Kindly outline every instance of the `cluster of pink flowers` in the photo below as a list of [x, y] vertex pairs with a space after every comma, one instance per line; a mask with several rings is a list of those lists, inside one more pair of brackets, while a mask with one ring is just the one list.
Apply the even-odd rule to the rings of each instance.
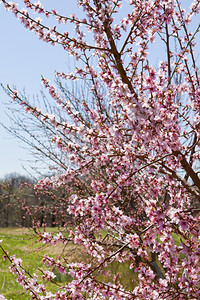
[[[26, 27], [35, 32], [41, 39], [52, 44], [60, 43], [67, 52], [78, 60], [75, 72], [67, 74], [60, 72], [56, 72], [58, 80], [82, 80], [88, 82], [88, 97], [77, 100], [76, 96], [68, 98], [46, 79], [42, 77], [42, 82], [52, 98], [65, 117], [54, 115], [32, 106], [22, 99], [16, 91], [10, 90], [10, 95], [45, 126], [51, 130], [51, 143], [58, 147], [59, 166], [57, 175], [42, 180], [36, 185], [36, 189], [62, 187], [68, 187], [70, 194], [67, 212], [74, 218], [74, 227], [69, 230], [69, 239], [85, 249], [89, 257], [93, 257], [92, 264], [74, 262], [70, 264], [45, 256], [43, 262], [50, 267], [59, 269], [61, 273], [71, 275], [72, 281], [64, 286], [55, 294], [47, 293], [42, 285], [37, 283], [37, 277], [27, 278], [18, 259], [11, 257], [11, 271], [18, 275], [18, 282], [37, 299], [84, 299], [84, 292], [91, 299], [198, 299], [200, 295], [200, 235], [199, 220], [200, 180], [198, 171], [200, 158], [200, 78], [197, 64], [195, 40], [199, 32], [199, 24], [192, 32], [189, 26], [194, 29], [193, 17], [200, 12], [200, 1], [196, 0], [186, 9], [181, 8], [184, 1], [166, 0], [141, 0], [137, 1], [109, 0], [77, 0], [78, 5], [83, 11], [84, 16], [81, 20], [75, 16], [65, 17], [54, 10], [48, 12], [39, 1], [34, 4], [29, 1], [24, 1], [27, 11], [18, 9], [17, 4], [3, 1], [5, 8], [12, 11]], [[114, 261], [120, 263], [129, 262], [133, 274], [137, 274], [137, 285], [134, 278], [132, 289], [127, 289], [120, 281], [116, 284], [114, 275], [107, 283], [99, 279], [102, 272]], [[30, 16], [31, 11], [39, 13], [46, 17], [54, 17], [58, 23], [70, 23], [74, 25], [76, 37], [71, 37], [68, 32], [59, 32], [56, 27], [50, 28], [41, 21]], [[161, 60], [157, 66], [153, 66], [152, 45], [154, 43], [163, 43], [166, 49], [160, 56]], [[43, 242], [56, 244], [65, 240], [60, 232], [56, 237], [46, 232], [39, 236]], [[54, 279], [54, 272], [44, 271], [41, 279], [49, 281]], [[79, 64], [80, 59], [84, 64]]]

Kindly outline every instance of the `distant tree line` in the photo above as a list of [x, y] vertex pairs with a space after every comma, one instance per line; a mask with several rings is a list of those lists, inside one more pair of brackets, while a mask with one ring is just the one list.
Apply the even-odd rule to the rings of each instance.
[[66, 222], [71, 222], [70, 215], [66, 220], [68, 194], [63, 187], [54, 189], [35, 190], [34, 186], [35, 182], [28, 177], [19, 175], [15, 172], [4, 177], [0, 182], [0, 227], [29, 227], [48, 226], [52, 227], [59, 226], [64, 226]]

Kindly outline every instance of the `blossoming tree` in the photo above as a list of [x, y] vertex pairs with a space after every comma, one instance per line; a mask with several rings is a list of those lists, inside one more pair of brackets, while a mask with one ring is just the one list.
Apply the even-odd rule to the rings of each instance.
[[[27, 9], [20, 9], [16, 4], [2, 0], [5, 9], [11, 10], [24, 26], [37, 34], [39, 38], [53, 45], [58, 44], [77, 60], [77, 67], [73, 74], [57, 73], [57, 77], [64, 81], [81, 80], [88, 82], [89, 95], [87, 99], [80, 99], [78, 107], [60, 92], [46, 79], [42, 77], [42, 82], [62, 112], [62, 119], [33, 106], [16, 91], [9, 88], [10, 96], [52, 132], [51, 141], [59, 150], [57, 154], [58, 174], [48, 179], [42, 180], [36, 185], [36, 189], [58, 186], [68, 185], [71, 193], [68, 203], [68, 211], [76, 220], [76, 224], [69, 233], [69, 239], [85, 248], [92, 263], [80, 262], [72, 263], [57, 261], [47, 255], [42, 259], [46, 265], [58, 268], [63, 273], [68, 273], [74, 278], [71, 282], [59, 288], [56, 293], [47, 292], [44, 285], [39, 282], [37, 276], [30, 277], [22, 267], [22, 262], [14, 256], [9, 257], [12, 265], [11, 271], [18, 275], [18, 281], [30, 294], [32, 299], [196, 299], [200, 297], [200, 260], [199, 221], [200, 179], [198, 173], [200, 154], [199, 150], [200, 128], [200, 81], [197, 57], [198, 51], [196, 45], [200, 28], [198, 21], [200, 6], [200, 1], [196, 0], [189, 4], [179, 0], [94, 0], [77, 0], [79, 8], [83, 11], [84, 17], [80, 18], [73, 15], [66, 17], [54, 10], [47, 11], [40, 2], [32, 3], [28, 0], [23, 1]], [[111, 277], [106, 281], [101, 280], [101, 274], [114, 260], [120, 263], [129, 262], [134, 275], [132, 288], [127, 289], [118, 279]], [[45, 18], [55, 18], [55, 22], [74, 25], [76, 36], [71, 36], [69, 32], [61, 32], [56, 26], [50, 27], [40, 19], [32, 17], [32, 12], [39, 13]], [[67, 242], [61, 233], [55, 237], [46, 232], [42, 237], [45, 243]], [[44, 271], [41, 277], [45, 280], [53, 280], [54, 272]], [[160, 63], [156, 64], [154, 55], [158, 56]]]

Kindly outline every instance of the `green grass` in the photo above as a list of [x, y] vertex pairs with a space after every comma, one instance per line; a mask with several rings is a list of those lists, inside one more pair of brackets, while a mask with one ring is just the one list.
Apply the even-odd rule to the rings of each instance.
[[[22, 258], [24, 263], [30, 271], [35, 271], [36, 265], [40, 263], [37, 256], [32, 253], [28, 253], [28, 245], [33, 242], [30, 235], [27, 230], [25, 231], [17, 229], [4, 228], [0, 230], [0, 237], [3, 241], [1, 245], [7, 251], [10, 256], [14, 254], [18, 257]], [[16, 282], [16, 278], [9, 270], [10, 262], [7, 260], [3, 261], [1, 257], [0, 272], [0, 292], [8, 299], [29, 299], [23, 289], [19, 287], [18, 283]], [[32, 266], [31, 264], [32, 261]]]
[[[122, 284], [125, 289], [130, 291], [134, 289], [134, 287], [138, 284], [138, 280], [137, 275], [134, 271], [134, 269], [130, 269], [130, 262], [127, 261], [127, 262], [120, 263], [115, 261], [113, 261], [109, 266], [108, 268], [104, 268], [104, 269], [100, 275], [99, 274], [97, 278], [99, 281], [110, 282], [108, 281], [113, 282], [116, 284], [117, 284], [118, 281]], [[113, 280], [113, 274], [114, 276], [114, 282]]]
[[[47, 254], [55, 258], [61, 254], [61, 249], [60, 245], [51, 247], [51, 246], [46, 247], [37, 241], [37, 239], [33, 233], [33, 232], [27, 229], [11, 228], [0, 228], [0, 239], [4, 241], [1, 244], [3, 248], [7, 251], [9, 255], [16, 255], [16, 257], [21, 258], [23, 262], [22, 263], [24, 268], [31, 274], [35, 273], [41, 276], [41, 272], [39, 269], [44, 270], [48, 269], [41, 261], [43, 255]], [[8, 259], [4, 261], [2, 258], [3, 253], [0, 248], [0, 294], [2, 294], [8, 299], [18, 300], [23, 299], [30, 299], [30, 297], [16, 281], [16, 276], [12, 274], [9, 270], [10, 263]], [[55, 270], [57, 276], [55, 281], [60, 282], [69, 282], [71, 278], [68, 276], [61, 275], [59, 271]], [[47, 289], [48, 287], [53, 293], [57, 288], [53, 283], [48, 283]]]
[[[0, 228], [0, 240], [4, 240], [1, 244], [10, 256], [15, 255], [23, 260], [23, 267], [31, 274], [35, 273], [39, 275], [43, 274], [39, 271], [49, 269], [41, 261], [44, 254], [48, 255], [52, 257], [61, 259], [63, 257], [67, 257], [68, 262], [77, 261], [90, 261], [90, 258], [81, 248], [70, 243], [63, 249], [63, 245], [49, 246], [39, 243], [35, 235], [32, 230], [19, 228]], [[138, 283], [136, 274], [133, 269], [130, 269], [130, 262], [119, 263], [115, 261], [110, 264], [108, 268], [104, 268], [97, 276], [97, 279], [104, 282], [113, 281], [113, 277], [115, 276], [114, 282], [120, 281], [126, 290], [132, 290]], [[9, 260], [3, 260], [2, 257], [3, 254], [0, 248], [0, 294], [2, 294], [9, 300], [23, 300], [30, 299], [30, 295], [27, 295], [21, 286], [17, 283], [16, 278], [9, 270], [10, 263]], [[54, 281], [62, 285], [71, 281], [71, 276], [61, 274], [58, 270], [54, 270], [56, 277]], [[55, 292], [59, 288], [54, 284], [49, 282], [46, 286], [51, 292]], [[180, 237], [173, 233], [173, 238], [177, 246], [180, 245]], [[47, 231], [52, 233], [56, 231], [56, 228], [48, 228]], [[105, 235], [105, 232], [101, 232], [101, 235]], [[120, 273], [120, 277], [116, 275]]]
[[[37, 241], [37, 238], [33, 232], [29, 229], [11, 228], [0, 228], [0, 237], [3, 241], [1, 244], [6, 251], [8, 251], [9, 255], [16, 255], [16, 257], [21, 258], [23, 266], [31, 274], [35, 273], [41, 275], [39, 269], [44, 270], [48, 269], [41, 261], [44, 254], [46, 254], [54, 258], [67, 257], [68, 262], [85, 260], [84, 261], [90, 260], [90, 257], [81, 249], [71, 243], [66, 246], [63, 253], [63, 245], [51, 246], [47, 246]], [[9, 270], [10, 262], [7, 260], [3, 262], [1, 250], [0, 248], [0, 294], [2, 294], [9, 300], [23, 300], [30, 299], [30, 297], [16, 281], [16, 277]], [[112, 274], [116, 275], [120, 272], [121, 280], [117, 275], [115, 282], [120, 281], [126, 289], [132, 290], [136, 284], [137, 278], [135, 272], [129, 268], [130, 262], [121, 263], [113, 262], [96, 277], [100, 280], [107, 282], [113, 278]], [[54, 270], [55, 276], [56, 274], [55, 282], [63, 285], [71, 280], [71, 276], [61, 274], [58, 270]], [[58, 288], [54, 283], [48, 283], [47, 287], [51, 292], [55, 292]], [[56, 230], [55, 228], [49, 228], [46, 230], [52, 232]]]

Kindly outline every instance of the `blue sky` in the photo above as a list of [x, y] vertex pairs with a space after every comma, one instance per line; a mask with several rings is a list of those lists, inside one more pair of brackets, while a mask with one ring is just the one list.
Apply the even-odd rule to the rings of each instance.
[[[60, 46], [52, 46], [41, 41], [31, 32], [23, 27], [23, 26], [11, 12], [5, 11], [2, 4], [0, 4], [0, 37], [1, 41], [0, 54], [0, 82], [5, 85], [9, 84], [11, 86], [16, 85], [17, 89], [20, 90], [26, 89], [27, 95], [37, 94], [41, 88], [40, 79], [42, 75], [52, 80], [54, 79], [54, 74], [55, 70], [63, 71], [67, 71], [67, 55]], [[23, 164], [30, 171], [28, 160], [31, 158], [29, 151], [23, 148], [25, 146], [16, 138], [11, 137], [6, 130], [0, 127], [0, 179], [6, 174], [13, 172], [17, 172], [23, 174], [27, 174], [22, 167]], [[54, 8], [59, 11], [66, 11], [66, 15], [77, 10], [75, 6], [66, 7], [64, 0], [52, 1], [54, 0], [43, 0], [43, 4], [48, 4], [48, 8]], [[6, 112], [7, 110], [5, 104], [9, 102], [9, 98], [5, 94], [0, 88], [0, 122], [6, 125], [9, 125], [9, 120], [6, 116]], [[18, 1], [20, 4], [22, 1]]]
[[[41, 87], [40, 81], [41, 75], [49, 79], [54, 80], [54, 74], [55, 70], [60, 71], [68, 71], [68, 57], [66, 52], [59, 46], [52, 46], [40, 40], [31, 32], [23, 27], [23, 26], [11, 12], [5, 11], [2, 4], [0, 4], [0, 37], [1, 41], [0, 54], [0, 83], [11, 86], [15, 85], [21, 91], [25, 88], [28, 95], [39, 94]], [[30, 151], [22, 147], [26, 146], [16, 138], [12, 137], [0, 126], [0, 178], [9, 173], [16, 172], [23, 174], [27, 174], [22, 166], [30, 170], [28, 161], [30, 158]], [[74, 12], [79, 15], [80, 11], [76, 6], [77, 0], [68, 1], [64, 0], [42, 0], [43, 5], [50, 9], [54, 8], [62, 13], [62, 15], [68, 15]], [[5, 126], [9, 125], [9, 120], [6, 116], [6, 108], [5, 103], [9, 104], [9, 99], [0, 88], [0, 120]], [[152, 50], [152, 57], [157, 65], [161, 54], [165, 56], [165, 50], [154, 44]], [[22, 1], [18, 0], [19, 8], [23, 7]], [[65, 31], [69, 31], [69, 25], [65, 25]]]
[[[24, 27], [16, 17], [10, 12], [5, 11], [2, 4], [0, 4], [0, 37], [1, 41], [0, 54], [0, 83], [3, 83], [6, 87], [7, 83], [11, 86], [15, 85], [19, 91], [25, 89], [27, 94], [30, 95], [39, 93], [41, 86], [40, 81], [41, 75], [49, 79], [54, 80], [54, 74], [55, 70], [61, 71], [67, 71], [68, 59], [67, 53], [59, 46], [52, 46], [38, 39], [33, 33], [26, 29]], [[0, 126], [0, 178], [9, 173], [14, 172], [25, 174], [23, 166], [30, 170], [28, 161], [30, 158], [30, 151], [24, 149], [25, 145], [16, 138], [10, 136], [7, 131]], [[80, 16], [80, 9], [78, 9], [76, 5], [77, 1], [56, 0], [41, 0], [45, 7], [50, 9], [54, 8], [58, 11], [62, 12], [62, 15], [68, 15], [74, 12]], [[9, 125], [9, 120], [6, 116], [6, 108], [5, 104], [10, 102], [6, 94], [0, 88], [0, 122], [6, 125]], [[21, 0], [16, 2], [19, 3], [20, 8], [24, 7], [24, 6]], [[69, 25], [66, 25], [65, 31], [70, 31]]]

